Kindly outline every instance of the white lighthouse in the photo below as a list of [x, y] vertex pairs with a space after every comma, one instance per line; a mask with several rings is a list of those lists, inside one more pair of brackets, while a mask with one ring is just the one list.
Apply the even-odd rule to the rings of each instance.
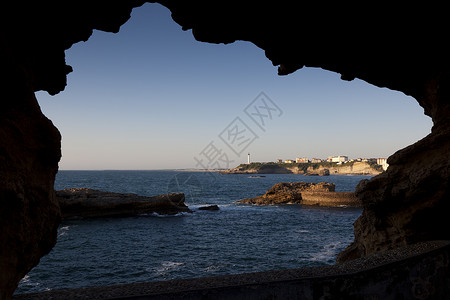
[[248, 160], [247, 164], [250, 164], [250, 153], [248, 153]]

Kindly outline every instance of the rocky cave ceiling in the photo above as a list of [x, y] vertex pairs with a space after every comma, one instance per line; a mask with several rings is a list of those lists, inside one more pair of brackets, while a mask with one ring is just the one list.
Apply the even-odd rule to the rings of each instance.
[[[237, 40], [249, 41], [265, 50], [266, 57], [279, 67], [279, 75], [287, 75], [305, 66], [321, 68], [340, 73], [345, 80], [359, 78], [377, 86], [401, 91], [416, 98], [430, 117], [436, 113], [423, 99], [427, 93], [424, 83], [437, 79], [448, 80], [449, 61], [447, 57], [450, 48], [445, 37], [445, 19], [427, 17], [430, 12], [423, 8], [416, 10], [411, 7], [407, 10], [396, 10], [385, 6], [356, 7], [342, 4], [282, 3], [271, 3], [257, 4], [235, 1], [214, 2], [192, 1], [148, 1], [161, 3], [171, 10], [173, 19], [185, 30], [192, 29], [192, 33], [198, 41], [213, 43], [231, 43]], [[21, 34], [8, 37], [15, 42], [9, 45], [14, 56], [25, 58], [33, 70], [35, 90], [47, 90], [51, 95], [62, 91], [66, 83], [66, 74], [73, 69], [64, 63], [64, 50], [79, 41], [86, 41], [94, 29], [117, 32], [130, 16], [132, 8], [142, 5], [145, 0], [111, 1], [68, 1], [53, 3], [30, 2], [26, 8], [21, 3], [13, 4], [10, 10], [21, 16], [7, 23], [8, 28], [14, 27]]]

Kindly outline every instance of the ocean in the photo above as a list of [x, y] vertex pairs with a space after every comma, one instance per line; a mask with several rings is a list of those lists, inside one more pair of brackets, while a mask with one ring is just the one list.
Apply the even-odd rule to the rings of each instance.
[[[338, 253], [353, 241], [353, 222], [361, 215], [362, 209], [345, 207], [329, 208], [294, 205], [272, 206], [256, 206], [233, 203], [238, 200], [264, 194], [270, 187], [279, 182], [317, 182], [324, 181], [336, 183], [336, 191], [353, 191], [358, 182], [372, 176], [357, 176], [333, 175], [325, 177], [290, 174], [267, 174], [263, 177], [254, 178], [249, 175], [221, 175], [216, 172], [136, 171], [60, 171], [56, 176], [55, 189], [84, 187], [107, 191], [153, 196], [173, 192], [185, 192], [186, 204], [195, 212], [166, 216], [153, 214], [124, 218], [84, 219], [65, 221], [59, 227], [57, 244], [49, 254], [42, 258], [40, 263], [23, 278], [15, 294], [67, 288], [74, 288], [211, 276], [334, 264]], [[197, 208], [210, 204], [218, 204], [220, 211], [204, 211]]]

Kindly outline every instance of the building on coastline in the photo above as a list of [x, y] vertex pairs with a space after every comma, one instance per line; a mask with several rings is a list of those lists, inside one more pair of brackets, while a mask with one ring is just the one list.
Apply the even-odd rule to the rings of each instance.
[[296, 163], [308, 163], [309, 161], [307, 157], [297, 157], [296, 159]]
[[355, 161], [362, 162], [375, 162], [378, 160], [375, 158], [358, 158], [356, 159], [355, 160]]
[[294, 163], [294, 160], [293, 160], [287, 159], [289, 160], [285, 160], [284, 163]]
[[389, 165], [387, 162], [387, 158], [378, 158], [377, 160], [377, 164], [382, 166], [383, 170], [386, 171]]
[[311, 161], [313, 163], [321, 163], [322, 161], [322, 159], [316, 158], [312, 158]]
[[276, 163], [277, 162], [278, 163], [282, 163], [284, 161], [281, 159], [277, 159]]
[[348, 156], [329, 156], [327, 159], [328, 162], [334, 162], [338, 163], [347, 162], [348, 160]]

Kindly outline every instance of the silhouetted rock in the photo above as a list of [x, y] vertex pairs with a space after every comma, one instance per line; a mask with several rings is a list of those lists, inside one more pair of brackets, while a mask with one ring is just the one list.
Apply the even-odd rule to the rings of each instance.
[[40, 258], [51, 250], [56, 242], [57, 229], [60, 221], [59, 207], [53, 189], [54, 179], [58, 169], [58, 162], [61, 156], [60, 145], [61, 136], [50, 120], [42, 114], [32, 89], [30, 73], [22, 66], [15, 65], [16, 61], [10, 54], [4, 52], [3, 35], [0, 31], [0, 79], [1, 98], [0, 103], [0, 299], [7, 299], [12, 294], [20, 280], [39, 262]]
[[208, 206], [200, 207], [197, 209], [202, 210], [215, 211], [219, 210], [219, 207], [216, 205], [212, 205]]
[[117, 193], [101, 191], [85, 188], [78, 188], [76, 189], [68, 189], [56, 191], [56, 196], [59, 202], [63, 219], [74, 218], [122, 217], [133, 216], [137, 215], [153, 213], [164, 214], [176, 214], [180, 212], [192, 212], [185, 204], [185, 195], [182, 193], [175, 193], [150, 197], [141, 196], [131, 193]]
[[362, 180], [356, 188], [356, 195], [362, 202], [365, 209], [359, 219], [354, 223], [355, 241], [339, 256], [338, 260], [343, 261], [372, 254], [376, 252], [422, 241], [437, 239], [449, 239], [450, 219], [447, 214], [450, 210], [450, 190], [448, 185], [450, 178], [450, 127], [433, 130], [431, 134], [414, 144], [397, 152], [388, 159], [389, 167], [387, 171], [369, 180]]

